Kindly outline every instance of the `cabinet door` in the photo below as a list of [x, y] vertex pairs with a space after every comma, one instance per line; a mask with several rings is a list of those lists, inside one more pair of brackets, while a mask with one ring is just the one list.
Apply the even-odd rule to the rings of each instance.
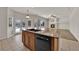
[[29, 45], [30, 49], [34, 51], [35, 49], [35, 37], [34, 33], [29, 33]]
[[51, 50], [54, 51], [58, 51], [59, 50], [59, 46], [57, 45], [59, 45], [59, 41], [58, 38], [51, 38]]
[[29, 47], [29, 41], [28, 32], [26, 32], [25, 35], [25, 43], [24, 41], [25, 45], [25, 46]]

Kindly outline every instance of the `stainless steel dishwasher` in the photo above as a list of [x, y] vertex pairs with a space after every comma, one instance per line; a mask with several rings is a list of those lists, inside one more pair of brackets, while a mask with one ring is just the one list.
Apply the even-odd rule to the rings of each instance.
[[51, 42], [50, 37], [38, 34], [36, 34], [36, 51], [50, 51], [51, 49]]

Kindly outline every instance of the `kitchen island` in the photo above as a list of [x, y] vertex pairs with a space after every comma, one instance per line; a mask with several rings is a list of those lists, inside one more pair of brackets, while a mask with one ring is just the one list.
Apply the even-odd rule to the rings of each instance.
[[[53, 30], [53, 31], [51, 30], [51, 31], [46, 30], [46, 31], [30, 31], [30, 30], [24, 30], [22, 31], [22, 41], [24, 45], [25, 46], [31, 50], [33, 51], [44, 51], [45, 47], [46, 46], [46, 48], [49, 48], [46, 50], [45, 51], [58, 51], [59, 50], [59, 39], [58, 39], [58, 34], [56, 33], [56, 31]], [[43, 44], [42, 41], [40, 41], [37, 43], [37, 38], [36, 38], [38, 34], [40, 37], [39, 38], [42, 36], [42, 37], [44, 37], [44, 38], [48, 38], [47, 40], [49, 40], [49, 41], [46, 41], [46, 43], [44, 42], [44, 44], [45, 46], [42, 47], [40, 48], [39, 47], [42, 46], [42, 44]], [[49, 45], [47, 45], [48, 43], [47, 42], [49, 42]], [[36, 45], [39, 43], [39, 46]], [[39, 48], [40, 50], [37, 50]], [[49, 39], [50, 39], [50, 40]], [[40, 43], [39, 42], [40, 42]], [[46, 44], [47, 43], [47, 44]], [[45, 44], [46, 44], [46, 45]], [[47, 46], [46, 46], [47, 45]], [[42, 49], [43, 48], [43, 49]]]

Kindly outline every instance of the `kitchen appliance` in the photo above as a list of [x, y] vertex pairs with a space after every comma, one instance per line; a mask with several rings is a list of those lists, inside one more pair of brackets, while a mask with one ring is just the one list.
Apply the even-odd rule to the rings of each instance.
[[50, 51], [51, 49], [51, 42], [50, 37], [38, 34], [36, 34], [36, 51]]

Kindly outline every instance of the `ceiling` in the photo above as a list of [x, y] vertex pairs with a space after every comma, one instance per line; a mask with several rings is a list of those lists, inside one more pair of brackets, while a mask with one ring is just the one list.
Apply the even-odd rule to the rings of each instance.
[[47, 17], [52, 14], [54, 15], [58, 15], [56, 16], [61, 17], [68, 18], [72, 12], [73, 8], [67, 7], [8, 7], [11, 9], [18, 12], [26, 14], [27, 13], [27, 9], [29, 9], [30, 13], [39, 15]]

